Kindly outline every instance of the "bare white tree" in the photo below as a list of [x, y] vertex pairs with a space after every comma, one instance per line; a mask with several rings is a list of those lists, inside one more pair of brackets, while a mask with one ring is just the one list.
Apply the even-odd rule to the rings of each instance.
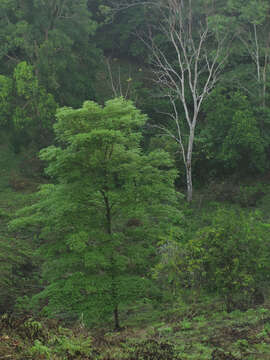
[[[269, 23], [270, 5], [269, 0], [263, 0], [257, 1], [249, 0], [243, 1], [235, 0], [231, 0], [227, 4], [227, 10], [231, 17], [235, 17], [235, 24], [232, 28], [232, 31], [235, 31], [237, 37], [240, 41], [240, 52], [241, 50], [241, 43], [243, 44], [246, 51], [255, 66], [255, 71], [249, 71], [249, 75], [254, 79], [250, 82], [253, 88], [244, 85], [239, 78], [237, 74], [233, 80], [237, 80], [237, 85], [251, 96], [256, 97], [259, 101], [262, 108], [265, 108], [267, 96], [267, 83], [269, 80], [270, 54], [270, 30]], [[256, 85], [258, 92], [254, 92], [254, 85]]]
[[[173, 110], [167, 115], [171, 122], [166, 126], [157, 126], [167, 135], [174, 139], [179, 145], [186, 171], [187, 199], [190, 203], [193, 195], [192, 176], [192, 158], [196, 127], [202, 104], [216, 84], [219, 79], [228, 54], [228, 36], [223, 32], [214, 31], [214, 27], [210, 25], [209, 19], [213, 19], [212, 13], [196, 14], [194, 10], [198, 4], [198, 0], [159, 0], [153, 1], [133, 0], [112, 0], [117, 5], [115, 9], [120, 10], [133, 6], [141, 5], [154, 8], [158, 11], [160, 22], [153, 28], [149, 27], [149, 34], [141, 37], [152, 55], [152, 67], [156, 84], [162, 89], [162, 94], [169, 98]], [[156, 41], [158, 33], [166, 38], [166, 49]], [[183, 129], [188, 127], [188, 142], [183, 136]], [[179, 104], [184, 108], [184, 117], [180, 117]], [[215, 0], [213, 0], [210, 7], [212, 12]], [[171, 121], [174, 125], [173, 131]]]
[[[192, 0], [162, 0], [160, 8], [161, 16], [162, 20], [157, 30], [165, 36], [174, 54], [172, 58], [172, 51], [169, 56], [155, 41], [155, 37], [150, 35], [150, 41], [146, 42], [152, 53], [152, 61], [156, 83], [162, 88], [163, 92], [170, 100], [173, 111], [169, 114], [169, 118], [174, 122], [175, 128], [174, 132], [168, 127], [164, 126], [161, 128], [179, 144], [186, 171], [187, 199], [190, 203], [193, 194], [192, 179], [192, 158], [196, 127], [200, 110], [203, 102], [216, 84], [221, 74], [224, 62], [228, 54], [227, 48], [226, 35], [218, 36], [217, 31], [215, 35], [209, 25], [209, 19], [207, 14], [201, 14], [199, 18], [194, 15]], [[183, 134], [184, 121], [188, 126], [188, 141], [184, 141]], [[184, 119], [180, 118], [177, 104], [179, 101], [184, 110]], [[210, 52], [209, 43], [211, 39], [215, 46]]]
[[264, 109], [266, 105], [266, 94], [267, 76], [269, 71], [270, 61], [270, 36], [269, 29], [266, 28], [265, 34], [258, 37], [258, 28], [263, 26], [263, 24], [259, 25], [255, 22], [248, 25], [248, 29], [242, 28], [242, 31], [240, 31], [238, 36], [239, 38], [246, 48], [252, 60], [256, 67], [256, 72], [255, 79], [259, 87], [259, 97], [261, 100], [261, 104]]

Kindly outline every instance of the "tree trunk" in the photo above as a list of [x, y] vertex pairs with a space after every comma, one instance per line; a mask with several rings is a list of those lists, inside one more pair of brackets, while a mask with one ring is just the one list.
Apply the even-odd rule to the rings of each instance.
[[190, 203], [192, 200], [193, 191], [192, 184], [192, 174], [191, 163], [187, 163], [186, 170], [187, 187], [187, 201]]
[[[120, 330], [119, 317], [118, 307], [117, 298], [117, 290], [115, 280], [115, 265], [114, 252], [112, 252], [111, 257], [111, 265], [112, 267], [111, 272], [111, 276], [112, 284], [111, 293], [114, 305], [114, 311], [113, 309], [114, 319], [114, 327], [115, 331], [119, 331]], [[111, 236], [112, 234], [112, 226], [111, 209], [110, 202], [105, 190], [101, 192], [103, 196], [106, 208], [107, 229], [107, 233]]]
[[114, 325], [115, 331], [119, 331], [120, 329], [119, 318], [118, 309], [118, 305], [115, 305], [114, 312]]
[[192, 178], [192, 157], [194, 138], [194, 132], [196, 121], [195, 119], [193, 127], [192, 125], [190, 129], [188, 148], [187, 150], [186, 165], [185, 163], [186, 170], [187, 190], [187, 201], [190, 203], [192, 200], [193, 193]]

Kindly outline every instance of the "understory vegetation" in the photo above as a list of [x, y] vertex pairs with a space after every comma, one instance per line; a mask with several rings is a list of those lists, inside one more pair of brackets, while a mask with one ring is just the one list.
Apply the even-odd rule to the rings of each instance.
[[269, 85], [270, 55], [269, 27], [270, 6], [267, 0], [146, 0], [43, 0], [8, 0], [0, 2], [0, 277], [0, 359], [179, 360], [252, 360], [270, 358], [270, 110]]

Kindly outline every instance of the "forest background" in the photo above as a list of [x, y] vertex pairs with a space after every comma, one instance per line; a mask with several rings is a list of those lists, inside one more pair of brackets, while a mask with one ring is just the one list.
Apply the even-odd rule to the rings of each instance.
[[[270, 102], [269, 93], [270, 45], [270, 4], [264, 0], [159, 0], [155, 1], [95, 0], [6, 0], [0, 2], [0, 151], [1, 155], [0, 206], [0, 313], [59, 319], [69, 325], [79, 322], [92, 329], [149, 327], [158, 339], [175, 339], [174, 321], [182, 324], [181, 331], [192, 330], [192, 319], [204, 323], [216, 312], [236, 313], [235, 317], [240, 321], [242, 310], [268, 315], [270, 251], [269, 241], [270, 175]], [[214, 342], [209, 340], [201, 349], [184, 347], [185, 338], [181, 339], [177, 354], [186, 359], [209, 359]], [[64, 345], [59, 351], [31, 335], [30, 356], [62, 356]], [[231, 349], [236, 357], [247, 351], [263, 354], [270, 350], [259, 348], [250, 350], [251, 339], [241, 335]], [[260, 338], [263, 344], [269, 344], [268, 332], [258, 321], [254, 337], [266, 331]]]

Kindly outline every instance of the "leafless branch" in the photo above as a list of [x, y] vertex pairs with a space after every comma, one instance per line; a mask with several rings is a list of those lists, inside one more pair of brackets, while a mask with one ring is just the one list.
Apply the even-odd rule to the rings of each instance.
[[[172, 138], [179, 144], [186, 169], [187, 179], [188, 197], [191, 201], [192, 193], [191, 166], [193, 146], [195, 135], [195, 130], [201, 106], [203, 102], [217, 83], [221, 74], [223, 66], [228, 56], [228, 50], [226, 47], [227, 35], [216, 37], [209, 28], [207, 15], [202, 15], [200, 22], [195, 25], [193, 15], [192, 0], [164, 0], [160, 8], [161, 14], [161, 21], [158, 29], [160, 33], [166, 37], [171, 48], [176, 57], [172, 60], [172, 52], [170, 52], [170, 59], [166, 51], [157, 43], [150, 29], [147, 39], [143, 39], [146, 46], [151, 50], [153, 71], [155, 77], [154, 81], [163, 91], [165, 96], [169, 98], [172, 108], [172, 114], [167, 114], [168, 118], [174, 121], [176, 128], [175, 133], [163, 126], [159, 127], [164, 133]], [[188, 143], [183, 142], [182, 133], [183, 121], [186, 121], [189, 127], [189, 134]], [[184, 109], [185, 119], [180, 119], [177, 106], [176, 101], [180, 102]], [[209, 52], [209, 44], [208, 40], [212, 37], [216, 42], [216, 46], [213, 53]], [[192, 99], [191, 105], [188, 94], [190, 94]]]
[[111, 88], [115, 97], [122, 97], [126, 99], [129, 98], [130, 94], [131, 86], [131, 71], [129, 68], [129, 73], [127, 81], [127, 86], [125, 87], [125, 91], [123, 91], [122, 81], [123, 83], [123, 81], [121, 73], [121, 69], [120, 65], [118, 68], [117, 75], [117, 80], [115, 80], [113, 74], [111, 66], [110, 59], [108, 58], [107, 57], [106, 62], [107, 68], [109, 76]]

